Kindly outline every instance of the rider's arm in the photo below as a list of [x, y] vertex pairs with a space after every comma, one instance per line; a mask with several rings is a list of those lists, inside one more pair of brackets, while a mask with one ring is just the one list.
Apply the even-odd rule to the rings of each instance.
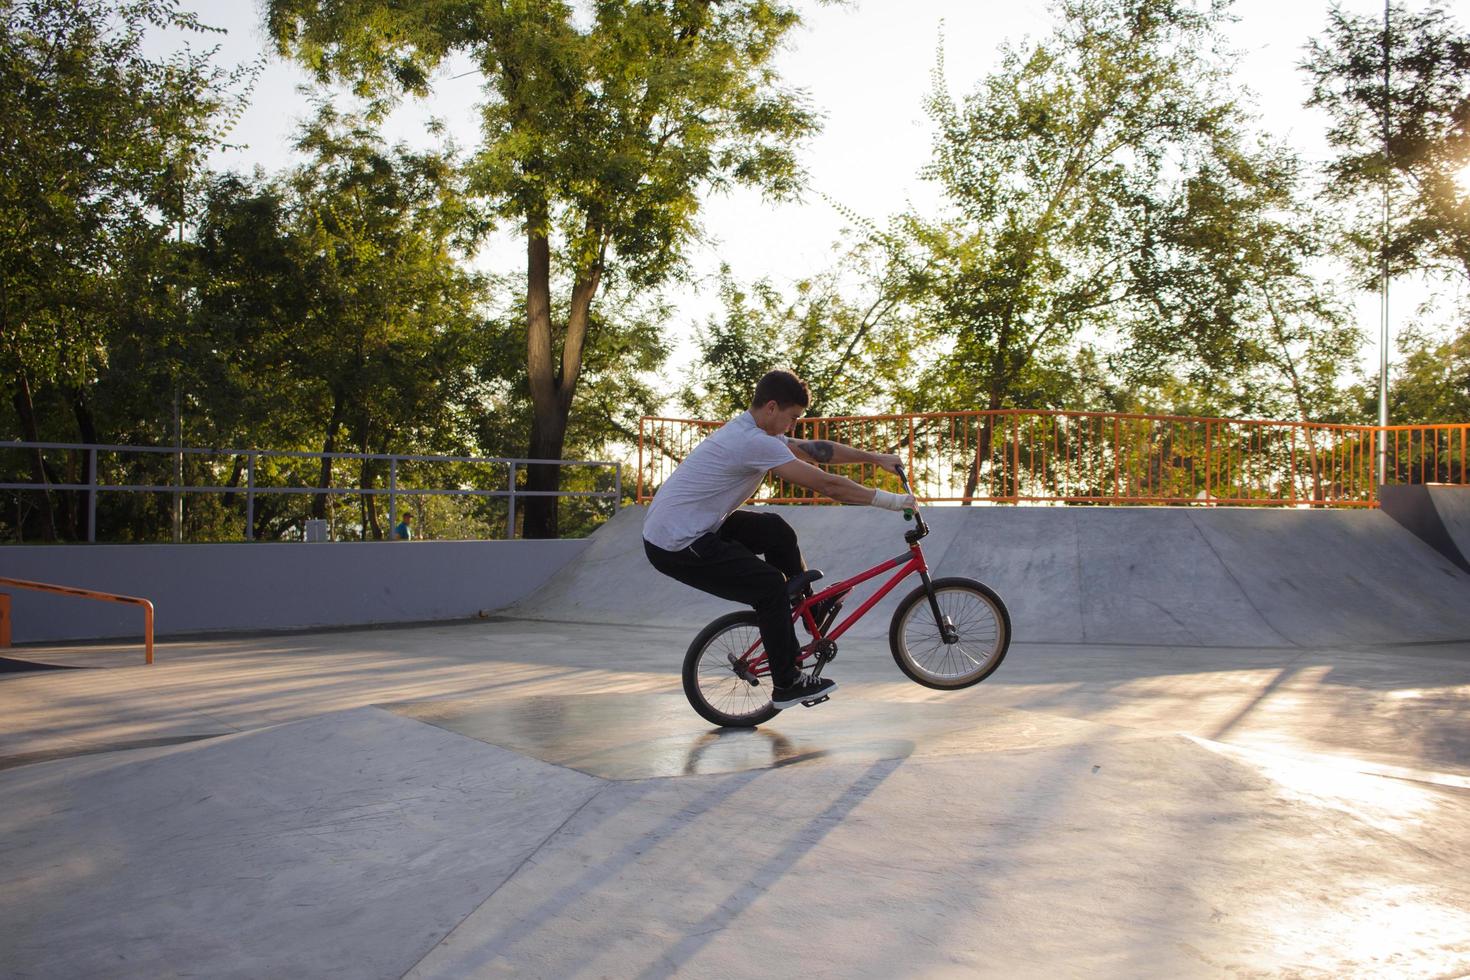
[[[879, 491], [798, 459], [774, 468], [771, 472], [781, 479], [805, 487], [840, 503], [869, 505], [874, 503]], [[897, 499], [912, 500], [904, 496]]]
[[787, 445], [798, 458], [809, 463], [826, 465], [873, 464], [892, 472], [900, 460], [896, 455], [869, 452], [848, 445], [827, 440], [798, 440], [787, 436]]

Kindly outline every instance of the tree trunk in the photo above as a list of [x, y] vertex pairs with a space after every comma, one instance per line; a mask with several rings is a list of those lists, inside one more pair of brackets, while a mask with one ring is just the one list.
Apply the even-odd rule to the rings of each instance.
[[[526, 538], [556, 538], [559, 532], [558, 515], [558, 496], [531, 496], [518, 499], [518, 509], [523, 515], [522, 536]], [[560, 459], [563, 451], [566, 422], [566, 416], [560, 413], [544, 419], [539, 413], [532, 419], [532, 429], [527, 456], [532, 459]], [[561, 466], [552, 465], [532, 465], [527, 467], [526, 490], [546, 492], [559, 490]]]
[[[17, 374], [13, 403], [21, 425], [22, 441], [39, 442], [40, 438], [29, 381], [23, 370]], [[52, 500], [50, 491], [42, 488], [40, 492], [42, 499], [41, 515], [42, 521], [42, 541], [56, 542], [57, 533]], [[31, 454], [32, 480], [43, 488], [49, 484], [43, 452], [36, 448]]]
[[[993, 442], [995, 414], [986, 414], [984, 419], [977, 443], [976, 455], [970, 464], [965, 487], [963, 506], [969, 506], [978, 486], [979, 468], [982, 462], [989, 459]], [[999, 409], [1002, 400], [1000, 385], [992, 385], [987, 410], [992, 413]]]
[[[574, 284], [559, 366], [554, 360], [550, 296], [550, 248], [543, 222], [532, 221], [528, 235], [527, 318], [527, 366], [533, 414], [527, 457], [531, 459], [561, 460], [566, 430], [580, 371], [589, 322], [590, 307], [600, 281], [600, 262], [580, 274]], [[558, 498], [554, 495], [527, 497], [519, 508], [524, 517], [523, 538], [554, 538], [558, 536]], [[551, 493], [559, 489], [562, 467], [553, 465], [528, 465], [526, 490]]]
[[[72, 389], [71, 405], [82, 443], [95, 445], [99, 443], [94, 417], [87, 400], [86, 389], [80, 386]], [[95, 529], [90, 526], [92, 516], [85, 492], [77, 492], [74, 524], [79, 530], [79, 540], [95, 540]], [[80, 473], [76, 483], [87, 483], [89, 478], [89, 452], [84, 451], [81, 456], [79, 466]]]
[[[360, 498], [362, 507], [362, 517], [365, 541], [371, 533], [371, 540], [379, 541], [383, 540], [383, 532], [378, 518], [375, 494], [363, 493]], [[359, 486], [363, 490], [371, 490], [374, 485], [373, 460], [365, 457], [361, 461]], [[360, 444], [359, 451], [365, 454], [369, 452], [368, 425], [364, 424], [362, 428], [363, 434]]]
[[[1268, 288], [1265, 292], [1269, 312], [1271, 316], [1275, 338], [1281, 350], [1283, 366], [1287, 374], [1298, 416], [1302, 423], [1310, 422], [1302, 384], [1287, 342], [1282, 321]], [[1302, 429], [1307, 444], [1312, 482], [1312, 501], [1319, 501], [1325, 498], [1323, 491], [1322, 468], [1312, 431], [1308, 429]]]
[[[334, 392], [332, 412], [325, 436], [323, 452], [328, 454], [336, 452], [337, 440], [342, 425], [343, 401], [341, 394]], [[332, 467], [333, 459], [329, 456], [323, 456], [317, 485], [319, 489], [326, 490], [331, 487]], [[314, 494], [311, 511], [314, 519], [325, 519], [327, 515], [328, 495], [324, 493]]]
[[[236, 456], [233, 461], [231, 474], [224, 485], [231, 488], [238, 487], [244, 472], [246, 461], [246, 456]], [[237, 495], [232, 491], [222, 494], [222, 507], [227, 508], [233, 506]]]

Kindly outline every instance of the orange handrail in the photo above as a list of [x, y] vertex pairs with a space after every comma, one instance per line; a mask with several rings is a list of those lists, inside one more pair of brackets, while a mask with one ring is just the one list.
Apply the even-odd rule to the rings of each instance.
[[[0, 577], [0, 586], [25, 589], [91, 599], [143, 606], [145, 616], [145, 663], [153, 664], [154, 638], [154, 608], [152, 603], [147, 599], [37, 582]], [[0, 606], [0, 617], [3, 621], [3, 627], [0, 631], [0, 647], [10, 647], [10, 604], [8, 594]]]
[[[828, 439], [907, 457], [910, 478], [920, 499], [930, 502], [1222, 505], [1376, 507], [1375, 443], [1381, 433], [1387, 437], [1388, 482], [1470, 482], [1470, 423], [1388, 427], [1328, 423], [1054, 410], [1000, 409], [798, 419], [793, 434], [803, 438]], [[673, 468], [718, 422], [650, 416], [640, 422], [637, 500], [646, 503]], [[778, 482], [759, 493], [765, 503], [821, 503], [803, 488]], [[890, 478], [868, 465], [838, 468], [864, 483], [886, 485]]]

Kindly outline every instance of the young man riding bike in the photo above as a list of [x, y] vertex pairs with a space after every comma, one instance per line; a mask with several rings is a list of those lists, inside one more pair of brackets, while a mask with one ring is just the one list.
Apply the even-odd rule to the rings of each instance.
[[786, 435], [811, 402], [806, 384], [789, 371], [770, 371], [756, 385], [750, 408], [704, 439], [661, 485], [647, 512], [643, 530], [646, 555], [656, 570], [696, 589], [755, 608], [773, 685], [772, 704], [781, 709], [827, 696], [838, 686], [829, 679], [800, 674], [795, 664], [800, 650], [793, 623], [786, 581], [806, 569], [795, 531], [776, 512], [739, 509], [769, 473], [841, 503], [871, 505], [895, 511], [914, 507], [914, 497], [867, 487], [813, 464], [873, 464], [894, 473], [901, 462], [897, 455], [873, 453], [825, 440], [798, 441]]

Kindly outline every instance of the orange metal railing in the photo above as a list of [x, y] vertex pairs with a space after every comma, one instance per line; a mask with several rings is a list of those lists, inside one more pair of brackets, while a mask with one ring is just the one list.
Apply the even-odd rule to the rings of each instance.
[[1467, 453], [1467, 445], [1470, 441], [1470, 423], [1389, 426], [1382, 430], [1386, 440], [1387, 460], [1385, 482], [1391, 484], [1470, 484], [1470, 457]]
[[[153, 664], [154, 642], [154, 608], [152, 603], [146, 599], [43, 583], [0, 577], [0, 587], [11, 587], [111, 602], [143, 606], [145, 621], [145, 663]], [[9, 648], [11, 641], [11, 604], [9, 595], [0, 593], [0, 648]]]
[[[1044, 502], [1092, 504], [1203, 504], [1347, 507], [1376, 507], [1377, 427], [1311, 423], [1086, 412], [1002, 410], [801, 419], [792, 432], [798, 438], [828, 439], [903, 456], [917, 495], [927, 502]], [[1390, 427], [1386, 432], [1389, 482], [1467, 482], [1466, 442], [1470, 424]], [[637, 499], [643, 503], [696, 444], [720, 422], [647, 417], [640, 424]], [[771, 480], [758, 496], [770, 503], [815, 502], [818, 498], [803, 488]], [[887, 485], [893, 478], [868, 465], [832, 468], [869, 485]]]

